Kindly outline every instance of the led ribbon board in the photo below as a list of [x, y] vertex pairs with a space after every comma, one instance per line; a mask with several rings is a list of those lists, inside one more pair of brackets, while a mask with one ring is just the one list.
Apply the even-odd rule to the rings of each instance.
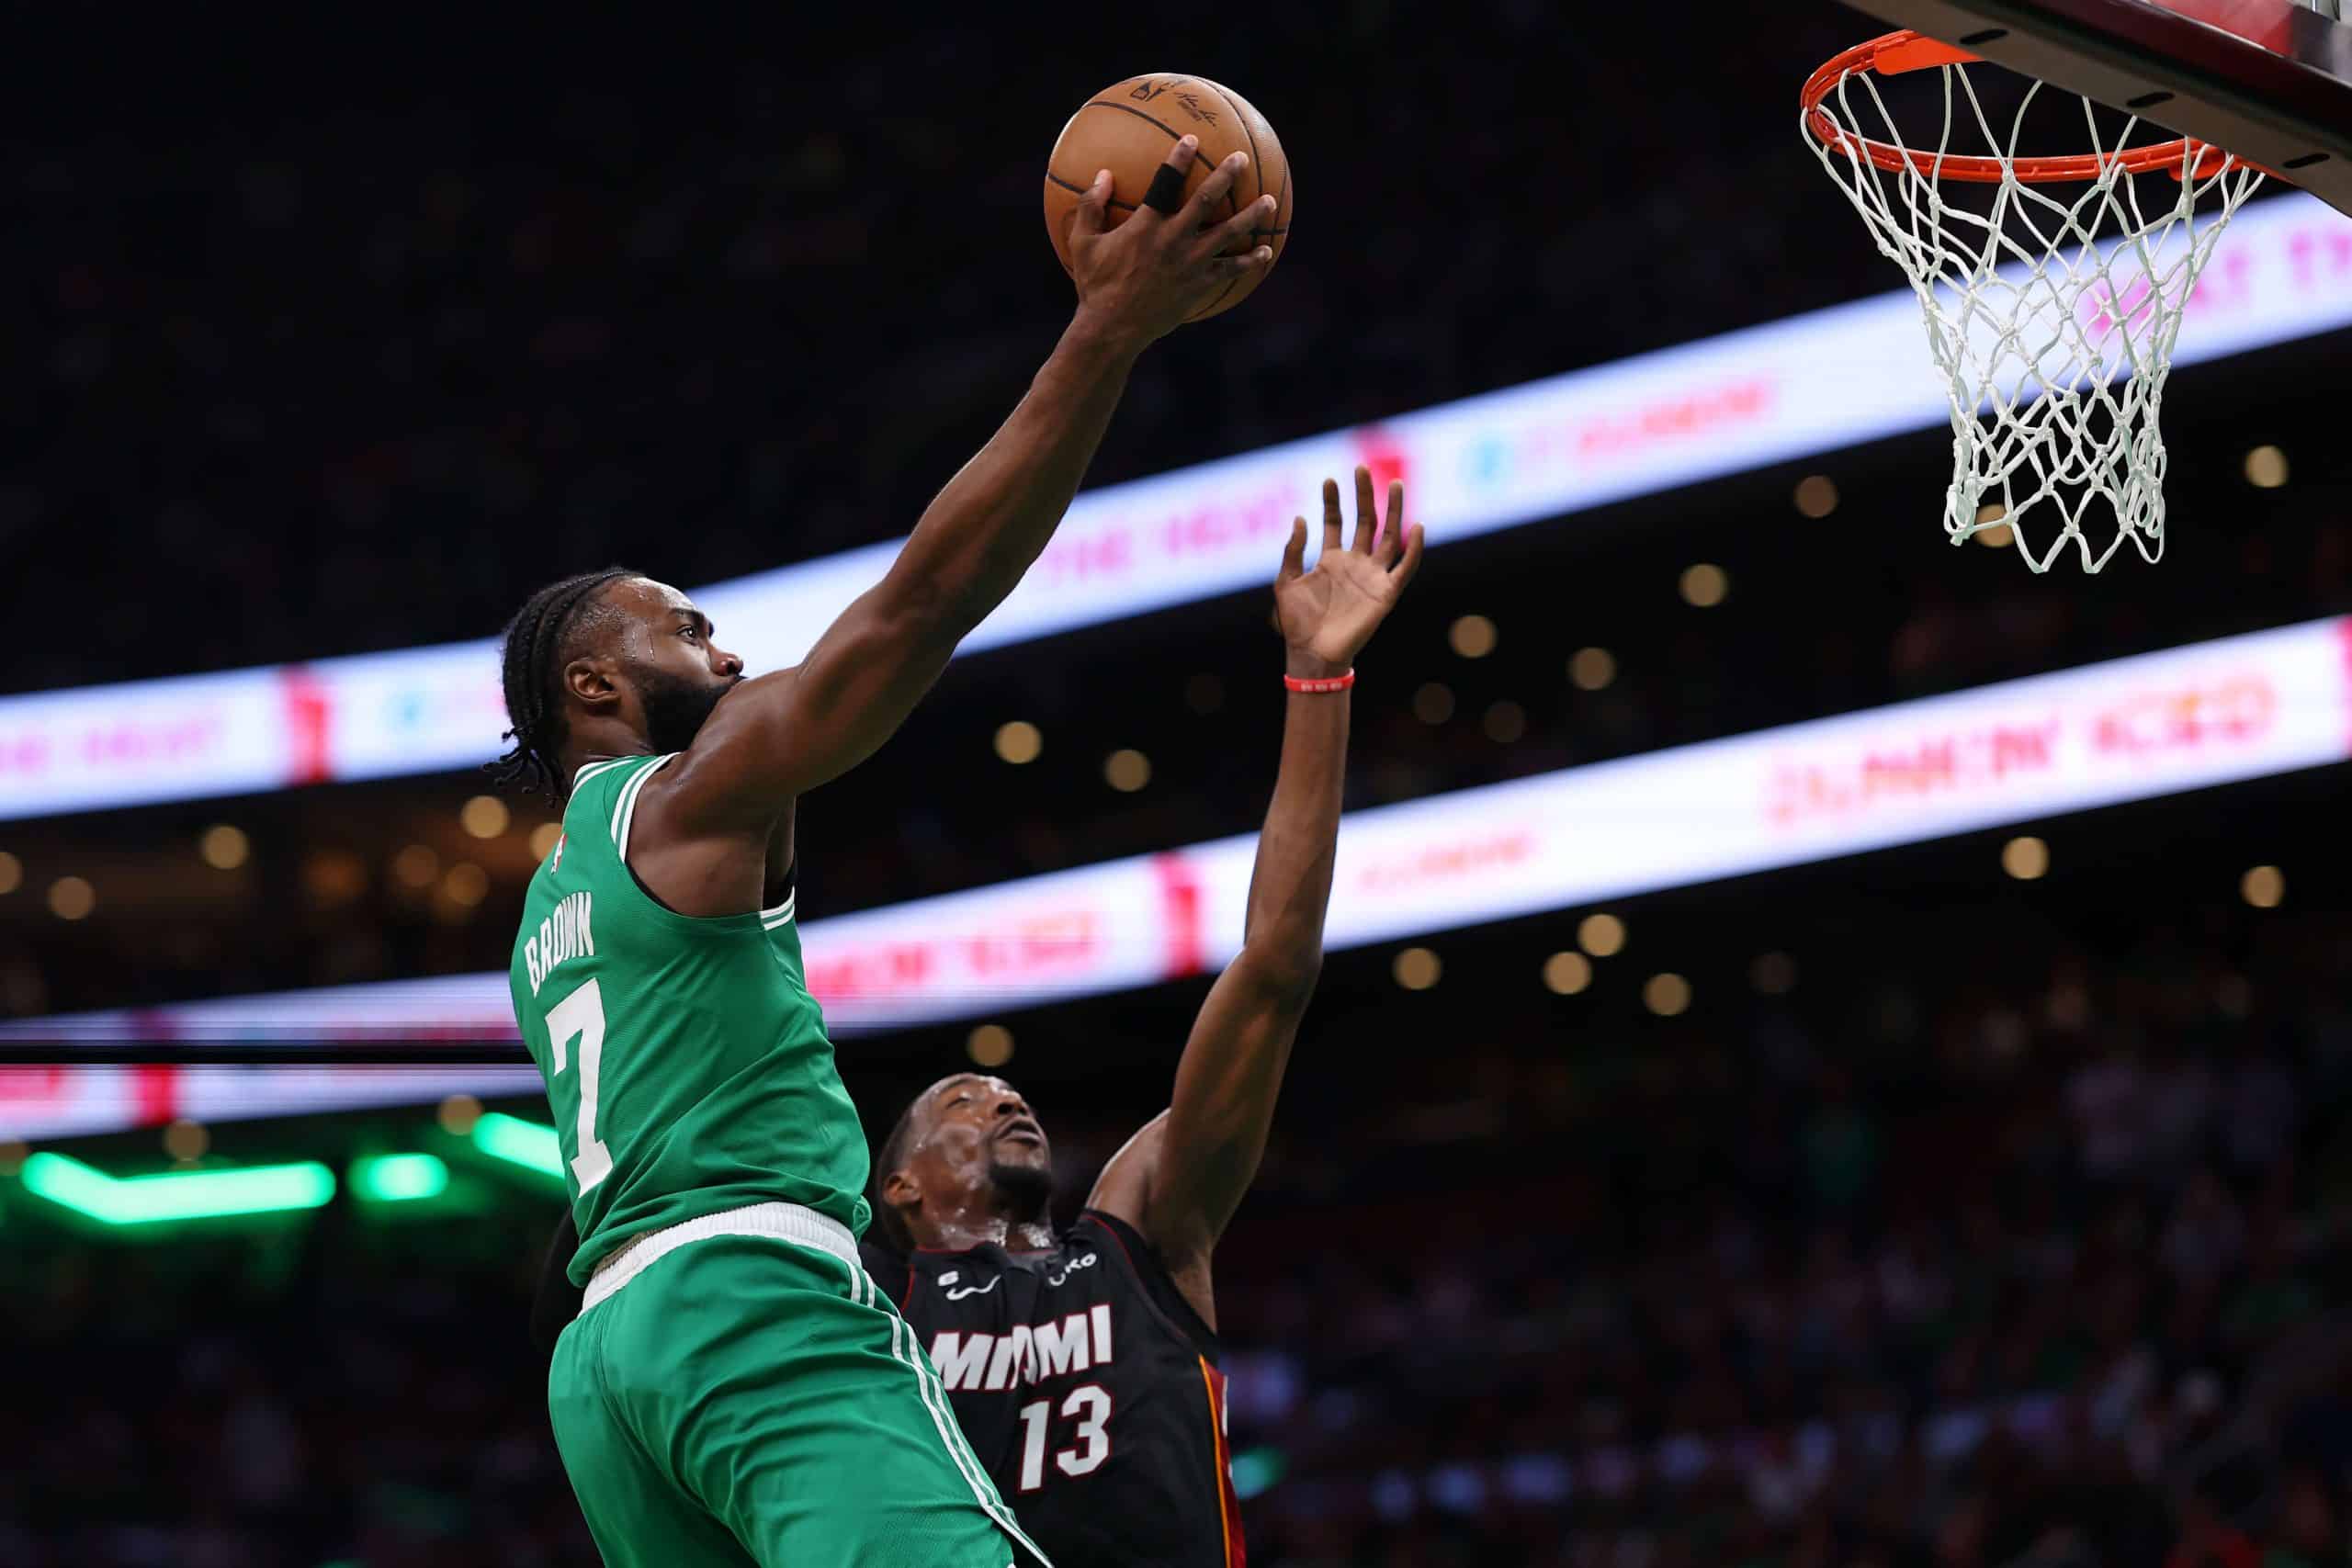
[[[1349, 814], [1342, 829], [1326, 941], [1333, 950], [1796, 864], [2338, 761], [2352, 755], [2352, 620], [2329, 618]], [[1255, 835], [1241, 836], [808, 923], [802, 931], [808, 982], [836, 1033], [904, 1027], [1157, 983], [1220, 964], [1239, 949]], [[536, 1092], [532, 1069], [58, 1067], [0, 1072], [0, 1137], [51, 1137], [190, 1117], [209, 1121], [472, 1094]], [[493, 972], [0, 1024], [2, 1040], [84, 1041], [514, 1039], [508, 976]], [[553, 1138], [510, 1140], [514, 1162], [554, 1169]]]
[[[1381, 479], [1403, 478], [1437, 545], [1946, 423], [1944, 393], [1925, 361], [1917, 301], [1904, 290], [1081, 495], [1021, 588], [962, 645], [973, 652], [1261, 585], [1272, 574], [1292, 515], [1308, 511], [1322, 479], [1367, 463]], [[0, 699], [0, 819], [472, 767], [496, 755], [505, 721], [492, 643], [487, 641]], [[2352, 226], [2312, 197], [2296, 192], [2250, 204], [2238, 217], [2188, 302], [2175, 363], [2210, 360], [2352, 325]], [[699, 589], [695, 595], [754, 671], [791, 665], [841, 610], [878, 579], [899, 547], [892, 542]]]

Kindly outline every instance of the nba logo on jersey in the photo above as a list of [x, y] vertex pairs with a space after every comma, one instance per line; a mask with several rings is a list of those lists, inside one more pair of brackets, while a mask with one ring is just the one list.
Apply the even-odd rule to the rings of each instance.
[[560, 834], [558, 840], [548, 858], [548, 865], [551, 872], [560, 871], [561, 859], [568, 841], [568, 834]]

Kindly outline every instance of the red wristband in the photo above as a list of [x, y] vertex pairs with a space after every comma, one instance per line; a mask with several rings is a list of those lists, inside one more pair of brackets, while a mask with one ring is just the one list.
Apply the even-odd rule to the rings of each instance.
[[1285, 673], [1283, 678], [1285, 686], [1290, 692], [1313, 694], [1341, 692], [1352, 686], [1356, 678], [1355, 671], [1351, 668], [1340, 675], [1333, 678], [1310, 679], [1298, 678]]

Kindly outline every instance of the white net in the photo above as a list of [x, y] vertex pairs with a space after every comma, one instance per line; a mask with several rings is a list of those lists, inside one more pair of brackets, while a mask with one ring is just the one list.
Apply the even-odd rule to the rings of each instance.
[[2055, 184], [2020, 178], [2017, 165], [2029, 112], [2044, 86], [2032, 83], [1997, 133], [1965, 64], [1944, 64], [1934, 138], [1915, 147], [1900, 134], [1872, 70], [1849, 68], [1806, 116], [1807, 140], [1868, 225], [1880, 250], [1905, 271], [1923, 309], [1931, 355], [1951, 400], [1954, 468], [1942, 515], [1953, 543], [2006, 525], [2033, 571], [2043, 572], [2071, 542], [2086, 571], [2098, 571], [2127, 538], [2152, 562], [2164, 545], [2165, 452], [2157, 418], [2173, 348], [2198, 278], [2230, 216], [2262, 180], [2260, 172], [2192, 141], [2165, 172], [2147, 173], [2152, 148], [2127, 149], [2140, 120], [2103, 132], [2096, 106], [2080, 99], [2092, 155], [2075, 160], [2079, 179]]

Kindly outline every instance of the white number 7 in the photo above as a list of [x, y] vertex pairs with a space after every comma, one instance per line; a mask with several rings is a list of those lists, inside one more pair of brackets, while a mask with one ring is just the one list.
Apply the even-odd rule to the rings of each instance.
[[605, 1033], [605, 1020], [598, 981], [590, 978], [547, 1013], [555, 1072], [561, 1073], [567, 1066], [567, 1045], [574, 1036], [580, 1039], [579, 1065], [580, 1083], [577, 1139], [579, 1152], [571, 1164], [583, 1193], [608, 1175], [613, 1166], [608, 1147], [595, 1136], [601, 1054]]

